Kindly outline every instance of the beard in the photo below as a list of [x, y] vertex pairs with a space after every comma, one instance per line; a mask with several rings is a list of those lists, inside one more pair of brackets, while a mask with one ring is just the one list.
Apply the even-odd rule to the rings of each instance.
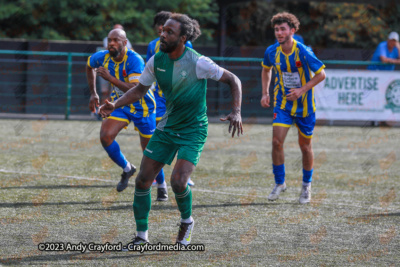
[[112, 50], [109, 49], [109, 53], [113, 58], [118, 57], [121, 53], [123, 49], [123, 48], [121, 45], [120, 47], [116, 48], [118, 49], [112, 48]]
[[178, 40], [175, 42], [167, 43], [161, 42], [160, 46], [160, 50], [165, 53], [169, 53], [175, 50], [177, 47], [179, 43], [179, 40]]
[[291, 39], [291, 36], [287, 36], [282, 40], [284, 41], [279, 42], [278, 40], [279, 44], [283, 44], [287, 42]]

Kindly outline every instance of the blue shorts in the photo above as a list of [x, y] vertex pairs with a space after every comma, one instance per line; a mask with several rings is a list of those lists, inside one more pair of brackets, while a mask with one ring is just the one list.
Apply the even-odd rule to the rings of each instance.
[[126, 106], [127, 107], [119, 108], [117, 109], [112, 112], [108, 118], [111, 119], [125, 122], [128, 124], [132, 121], [133, 121], [135, 128], [136, 132], [137, 130], [141, 136], [147, 138], [151, 138], [155, 130], [156, 126], [156, 114], [154, 113], [150, 113], [148, 117], [144, 117], [139, 115], [140, 114], [134, 114], [130, 112], [130, 108]]
[[289, 111], [286, 111], [279, 108], [274, 108], [273, 126], [291, 127], [292, 123], [294, 122], [296, 126], [299, 130], [299, 132], [303, 137], [308, 138], [312, 138], [315, 125], [316, 122], [315, 113], [310, 114], [306, 117], [296, 117], [291, 115]]

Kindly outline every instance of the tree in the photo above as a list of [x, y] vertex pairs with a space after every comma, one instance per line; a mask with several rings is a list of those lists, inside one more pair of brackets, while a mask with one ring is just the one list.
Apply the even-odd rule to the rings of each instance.
[[[152, 27], [153, 17], [158, 11], [166, 10], [188, 14], [199, 21], [203, 34], [195, 43], [200, 44], [216, 44], [216, 32], [218, 21], [218, 9], [217, 0], [137, 0], [133, 1], [119, 0], [18, 0], [13, 2], [9, 1], [1, 4], [0, 15], [0, 37], [35, 39], [64, 40], [102, 40], [107, 34], [114, 24], [118, 23], [124, 25], [128, 38], [134, 43], [146, 43], [155, 38], [155, 33]], [[301, 23], [299, 34], [304, 37], [306, 44], [316, 47], [335, 48], [353, 48], [374, 49], [379, 42], [385, 40], [389, 31], [400, 30], [400, 1], [393, 1], [388, 4], [382, 4], [378, 2], [373, 5], [342, 3], [310, 2], [298, 2], [258, 1], [254, 0], [227, 5], [227, 44], [236, 46], [251, 45], [265, 46], [272, 44], [275, 40], [273, 31], [270, 24], [271, 17], [278, 12], [287, 11], [295, 14], [299, 19]]]
[[342, 3], [338, 4], [334, 3], [312, 3], [310, 20], [308, 22], [308, 30], [307, 39], [316, 44], [327, 47], [362, 48], [368, 48], [373, 49], [380, 42], [386, 39], [389, 32], [393, 30], [388, 25], [394, 26], [397, 22], [397, 28], [400, 26], [398, 16], [400, 4], [395, 4], [388, 6], [384, 6], [356, 4]]
[[158, 11], [167, 10], [174, 12], [186, 13], [198, 20], [203, 29], [203, 34], [197, 43], [213, 41], [213, 33], [218, 21], [218, 7], [213, 0], [158, 0], [154, 1], [138, 0], [134, 1], [112, 0], [99, 0], [95, 1], [81, 0], [62, 0], [58, 1], [46, 0], [20, 0], [13, 2], [9, 2], [3, 5], [0, 12], [0, 22], [2, 26], [0, 32], [0, 37], [35, 39], [66, 40], [101, 40], [106, 36], [113, 25], [118, 23], [123, 25], [130, 40], [136, 43], [143, 42], [148, 42], [153, 39], [155, 34], [152, 25], [154, 16]]
[[400, 28], [400, 3], [394, 1], [389, 4], [382, 4], [378, 3], [365, 5], [366, 4], [342, 3], [312, 2], [271, 2], [253, 0], [251, 1], [232, 4], [227, 7], [227, 43], [230, 45], [253, 45], [264, 46], [272, 44], [275, 40], [274, 34], [270, 22], [273, 15], [279, 12], [285, 11], [293, 13], [299, 18], [301, 25], [298, 33], [303, 36], [306, 44], [314, 47], [335, 48], [353, 48], [374, 49], [378, 43], [386, 39], [389, 32]]
[[[298, 3], [287, 3], [289, 2], [278, 3], [262, 1], [256, 1], [251, 1], [234, 4], [229, 5], [227, 9], [227, 37], [228, 35], [227, 43], [230, 45], [242, 45], [261, 46], [270, 45], [275, 42], [274, 33], [270, 21], [273, 15], [279, 12], [287, 11], [295, 14], [300, 20], [303, 25], [302, 18], [308, 16], [308, 10], [309, 4], [304, 2]], [[302, 28], [299, 33], [302, 34]]]

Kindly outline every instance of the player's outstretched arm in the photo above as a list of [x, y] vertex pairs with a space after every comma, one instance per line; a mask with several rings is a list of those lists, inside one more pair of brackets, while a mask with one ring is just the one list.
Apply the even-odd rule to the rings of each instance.
[[95, 69], [92, 68], [88, 66], [86, 66], [86, 74], [90, 92], [91, 94], [89, 104], [89, 108], [91, 112], [95, 112], [97, 106], [98, 107], [99, 105], [99, 97], [96, 91], [95, 81], [96, 77], [96, 74]]
[[222, 121], [225, 121], [230, 120], [229, 133], [233, 132], [231, 133], [233, 138], [236, 132], [238, 137], [241, 133], [243, 135], [242, 121], [241, 116], [242, 89], [241, 82], [237, 76], [230, 72], [225, 69], [223, 74], [219, 81], [219, 82], [223, 82], [229, 85], [231, 89], [232, 97], [233, 95], [232, 107], [232, 111], [229, 115], [224, 118], [219, 119]]
[[113, 103], [106, 101], [104, 105], [102, 105], [99, 109], [99, 113], [103, 118], [107, 117], [116, 109], [130, 104], [140, 100], [143, 96], [144, 97], [150, 87], [151, 86], [147, 86], [140, 84], [142, 83], [138, 83], [136, 86], [130, 89], [121, 97], [116, 101]]

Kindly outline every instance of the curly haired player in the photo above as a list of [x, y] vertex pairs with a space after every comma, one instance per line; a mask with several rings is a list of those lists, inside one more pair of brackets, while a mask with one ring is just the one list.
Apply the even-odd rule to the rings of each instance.
[[[262, 94], [261, 105], [266, 108], [270, 106], [269, 86], [271, 79], [271, 69], [274, 69], [276, 76], [274, 87], [274, 106], [273, 129], [272, 151], [273, 171], [275, 178], [275, 185], [268, 199], [272, 201], [278, 199], [281, 192], [286, 191], [285, 177], [284, 154], [283, 145], [289, 129], [294, 122], [298, 129], [299, 145], [302, 153], [303, 171], [303, 182], [299, 202], [303, 204], [311, 202], [311, 185], [313, 169], [313, 154], [311, 142], [315, 123], [315, 113], [314, 86], [325, 79], [324, 65], [314, 54], [311, 49], [293, 39], [293, 35], [299, 29], [300, 21], [292, 14], [284, 12], [273, 16], [271, 22], [278, 43], [272, 45], [267, 48], [264, 55], [262, 75]], [[311, 73], [314, 72], [315, 76]]]

